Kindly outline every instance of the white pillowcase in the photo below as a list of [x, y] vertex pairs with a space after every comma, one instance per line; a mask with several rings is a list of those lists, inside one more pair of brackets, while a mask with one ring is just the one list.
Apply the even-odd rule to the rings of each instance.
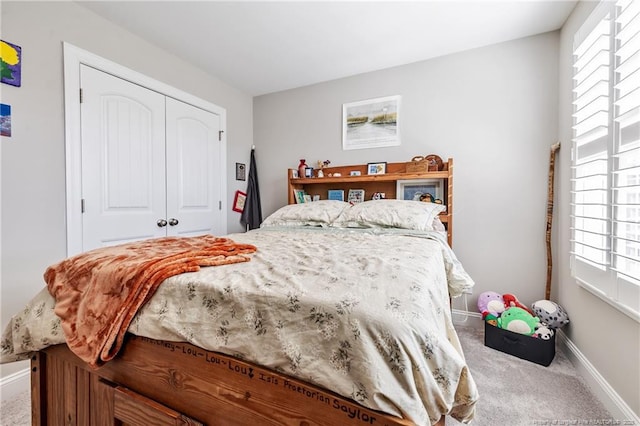
[[334, 220], [338, 218], [343, 211], [351, 205], [347, 202], [335, 200], [321, 200], [308, 203], [296, 204], [287, 205], [279, 209], [264, 220], [261, 227], [276, 226], [329, 226]]
[[421, 231], [429, 231], [433, 230], [433, 223], [438, 214], [445, 210], [445, 205], [439, 204], [408, 200], [404, 200], [382, 199], [384, 200], [372, 200], [356, 204], [349, 208], [344, 210], [338, 219], [337, 218], [331, 226], [342, 227], [387, 227], [416, 230]]

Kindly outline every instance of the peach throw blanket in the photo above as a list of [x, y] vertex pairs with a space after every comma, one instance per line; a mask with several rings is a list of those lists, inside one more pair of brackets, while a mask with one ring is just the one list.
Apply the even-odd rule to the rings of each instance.
[[89, 365], [96, 367], [113, 358], [121, 348], [127, 328], [140, 307], [146, 303], [161, 283], [169, 277], [186, 272], [195, 272], [202, 266], [210, 266], [249, 261], [249, 257], [242, 255], [257, 251], [254, 245], [238, 244], [229, 239], [207, 235], [197, 237], [170, 237], [147, 240], [93, 250], [67, 259], [48, 268], [44, 275], [50, 294], [56, 299], [55, 314], [60, 317], [62, 326], [69, 348]]

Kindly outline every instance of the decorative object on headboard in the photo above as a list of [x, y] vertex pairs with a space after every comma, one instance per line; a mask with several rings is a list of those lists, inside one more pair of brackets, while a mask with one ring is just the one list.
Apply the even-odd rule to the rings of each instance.
[[443, 160], [439, 156], [432, 154], [425, 156], [414, 156], [411, 161], [406, 164], [406, 173], [419, 173], [431, 171], [438, 171], [443, 170]]
[[447, 209], [438, 216], [447, 230], [448, 243], [452, 245], [453, 217], [453, 159], [449, 158], [445, 161], [440, 160], [440, 157], [434, 156], [435, 166], [439, 159], [443, 165], [436, 170], [426, 170], [422, 172], [407, 172], [407, 162], [386, 163], [385, 174], [367, 174], [370, 163], [351, 165], [323, 167], [324, 178], [319, 179], [314, 177], [309, 179], [303, 175], [296, 177], [293, 169], [288, 169], [288, 204], [294, 204], [300, 201], [296, 197], [296, 191], [309, 194], [319, 195], [320, 200], [329, 199], [336, 200], [343, 200], [348, 199], [349, 190], [360, 189], [364, 191], [366, 198], [376, 199], [380, 198], [395, 199], [412, 199], [416, 193], [405, 189], [421, 189], [421, 193], [430, 193], [433, 197], [433, 202], [443, 204]]

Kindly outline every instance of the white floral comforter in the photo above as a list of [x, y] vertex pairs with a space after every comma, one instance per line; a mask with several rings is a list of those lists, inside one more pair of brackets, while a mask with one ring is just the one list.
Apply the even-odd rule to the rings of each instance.
[[[478, 393], [465, 361], [450, 315], [449, 295], [457, 296], [474, 284], [440, 235], [429, 233], [382, 229], [264, 228], [260, 230], [228, 236], [236, 242], [254, 244], [259, 248], [250, 262], [206, 268], [167, 279], [152, 298], [138, 313], [128, 330], [134, 334], [161, 340], [186, 341], [206, 349], [236, 356], [313, 383], [352, 399], [367, 407], [409, 419], [419, 425], [433, 424], [446, 414], [466, 423], [473, 418]], [[2, 335], [0, 362], [26, 358], [31, 352], [65, 341], [58, 319], [53, 313], [54, 300], [44, 288], [21, 312], [14, 316]]]

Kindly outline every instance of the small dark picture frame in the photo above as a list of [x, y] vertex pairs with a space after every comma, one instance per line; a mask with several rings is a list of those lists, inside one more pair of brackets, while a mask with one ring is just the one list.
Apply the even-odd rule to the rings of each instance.
[[368, 163], [367, 168], [367, 174], [370, 175], [378, 175], [385, 174], [386, 172], [387, 163], [385, 162], [380, 162], [376, 163]]
[[247, 194], [243, 192], [238, 190], [239, 191], [236, 191], [232, 209], [236, 212], [242, 213], [244, 209]]
[[243, 163], [236, 163], [236, 180], [245, 181], [246, 179], [246, 165]]

